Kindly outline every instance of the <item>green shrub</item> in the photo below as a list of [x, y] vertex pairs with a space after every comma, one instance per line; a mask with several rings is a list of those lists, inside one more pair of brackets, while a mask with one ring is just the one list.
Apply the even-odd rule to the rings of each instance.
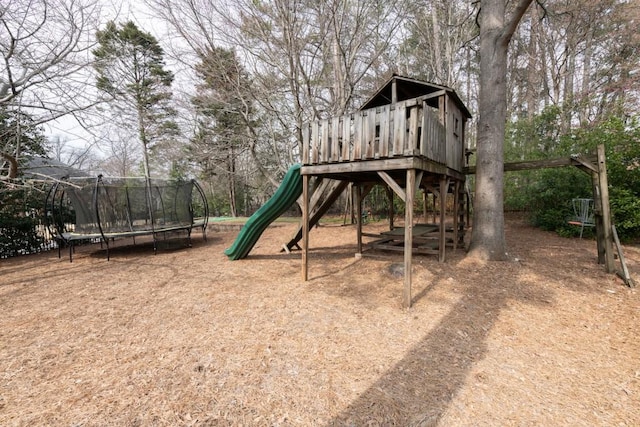
[[44, 242], [42, 237], [38, 236], [36, 229], [38, 222], [36, 219], [29, 217], [7, 217], [0, 214], [0, 258], [5, 258], [20, 255], [35, 253], [40, 251]]
[[41, 192], [34, 189], [21, 189], [17, 190], [3, 189], [0, 193], [0, 258], [5, 258], [23, 254], [35, 253], [40, 251], [44, 242], [42, 237], [37, 234], [37, 227], [39, 223], [38, 212], [41, 212], [44, 197]]
[[568, 227], [567, 221], [574, 216], [572, 204], [572, 198], [590, 197], [591, 179], [587, 174], [575, 168], [561, 168], [559, 169], [548, 169], [539, 171], [537, 179], [533, 184], [523, 190], [524, 197], [527, 201], [527, 210], [529, 211], [532, 224], [545, 230], [556, 231], [563, 230], [563, 234], [571, 234], [572, 227]]
[[612, 187], [610, 190], [610, 203], [613, 222], [616, 226], [617, 233], [622, 240], [629, 240], [640, 236], [640, 198], [629, 189]]
[[[581, 128], [565, 134], [548, 131], [553, 127], [539, 125], [546, 123], [554, 126], [555, 111], [532, 122], [535, 126], [517, 123], [511, 126], [512, 132], [507, 134], [511, 138], [528, 139], [526, 144], [508, 140], [505, 154], [507, 159], [567, 157], [570, 153], [594, 153], [598, 145], [603, 144], [606, 150], [607, 170], [612, 218], [621, 239], [626, 240], [640, 237], [640, 126], [636, 120], [612, 117], [590, 128]], [[529, 211], [532, 224], [547, 230], [553, 230], [564, 236], [578, 236], [580, 228], [566, 224], [568, 219], [573, 215], [572, 198], [593, 198], [591, 176], [574, 167], [561, 168], [505, 174], [505, 208]], [[585, 235], [592, 233], [593, 229], [585, 229]]]

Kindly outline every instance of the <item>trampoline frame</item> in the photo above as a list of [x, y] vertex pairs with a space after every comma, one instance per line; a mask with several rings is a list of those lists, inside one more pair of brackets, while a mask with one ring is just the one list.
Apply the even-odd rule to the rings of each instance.
[[[46, 223], [50, 233], [55, 237], [58, 248], [58, 255], [60, 259], [62, 246], [69, 246], [69, 261], [73, 262], [74, 244], [89, 241], [94, 242], [99, 241], [102, 247], [106, 245], [107, 260], [110, 260], [110, 242], [118, 238], [132, 238], [135, 246], [135, 238], [139, 236], [152, 235], [154, 255], [158, 248], [158, 237], [161, 233], [166, 238], [168, 233], [186, 232], [189, 248], [191, 244], [191, 233], [194, 228], [201, 228], [205, 242], [209, 213], [207, 199], [201, 186], [193, 179], [186, 181], [151, 179], [132, 177], [106, 177], [99, 175], [91, 178], [72, 178], [66, 177], [52, 185], [45, 197]], [[144, 180], [145, 204], [145, 215], [133, 212], [129, 188], [141, 189], [141, 181]], [[113, 191], [124, 191], [124, 205], [119, 205], [124, 211], [126, 217], [109, 223], [109, 219], [117, 218], [116, 207], [110, 199], [109, 188]], [[75, 214], [74, 231], [69, 231], [65, 219], [65, 203], [72, 207]], [[194, 188], [204, 209], [204, 216], [194, 218]], [[188, 207], [178, 199], [178, 189], [190, 186]], [[165, 190], [172, 190], [174, 195], [173, 200], [167, 200], [163, 195]], [[90, 207], [78, 194], [86, 196], [91, 191]], [[88, 216], [93, 220], [78, 227], [78, 222], [81, 217], [86, 221]], [[154, 203], [162, 214], [157, 216], [154, 210]], [[181, 219], [178, 213], [179, 209], [183, 214]], [[112, 185], [113, 181], [122, 186]]]

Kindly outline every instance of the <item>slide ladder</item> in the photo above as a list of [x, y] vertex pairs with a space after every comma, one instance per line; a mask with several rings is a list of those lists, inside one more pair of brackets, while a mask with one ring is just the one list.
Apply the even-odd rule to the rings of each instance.
[[[327, 179], [322, 179], [317, 184], [311, 197], [310, 204], [309, 229], [316, 225], [320, 219], [328, 210], [347, 187], [349, 183], [346, 181]], [[298, 243], [302, 238], [302, 221], [301, 224], [296, 232], [289, 242], [284, 245], [285, 250], [289, 251], [296, 247], [299, 249]]]

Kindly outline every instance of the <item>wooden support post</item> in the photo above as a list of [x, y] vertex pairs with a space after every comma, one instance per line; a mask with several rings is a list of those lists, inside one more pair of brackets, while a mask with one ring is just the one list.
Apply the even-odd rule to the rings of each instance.
[[466, 213], [468, 210], [467, 202], [466, 185], [466, 181], [460, 182], [459, 191], [459, 200], [460, 204], [458, 213], [459, 219], [458, 227], [459, 229], [458, 243], [464, 248], [464, 239], [467, 223], [468, 225], [468, 217], [465, 217]]
[[417, 169], [416, 173], [415, 186], [416, 191], [420, 189], [422, 184], [422, 180], [424, 175], [424, 171], [418, 171]]
[[467, 181], [465, 183], [466, 209], [466, 227], [468, 228], [471, 224], [471, 208], [472, 202], [471, 195], [471, 191]]
[[411, 305], [412, 259], [413, 249], [413, 206], [415, 191], [416, 169], [408, 169], [406, 179], [406, 188], [405, 192], [406, 196], [405, 205], [405, 231], [404, 254], [404, 278], [403, 301], [403, 307], [410, 309]]
[[594, 205], [594, 216], [597, 250], [597, 256], [598, 264], [605, 264], [604, 225], [602, 218], [602, 200], [600, 196], [598, 172], [592, 172], [592, 182]]
[[454, 252], [457, 249], [459, 232], [458, 228], [459, 226], [459, 216], [460, 190], [460, 181], [456, 180], [454, 186], [454, 191], [453, 214], [453, 248]]
[[353, 183], [349, 183], [347, 187], [347, 193], [345, 199], [345, 205], [343, 219], [343, 225], [347, 225], [347, 215], [349, 215], [351, 219], [352, 217], [353, 219], [352, 209], [353, 211], [352, 200], [352, 189]]
[[438, 116], [440, 123], [446, 126], [446, 95], [441, 95], [443, 96], [438, 97]]
[[360, 185], [354, 184], [353, 188], [354, 192], [354, 200], [356, 216], [357, 232], [357, 251], [356, 256], [360, 256], [362, 253], [362, 189]]
[[303, 245], [302, 252], [302, 281], [308, 281], [308, 260], [309, 238], [309, 175], [302, 175], [303, 180], [302, 209], [302, 241]]
[[437, 208], [436, 210], [437, 201], [438, 197], [436, 192], [434, 190], [433, 195], [433, 221], [431, 221], [435, 224], [436, 223], [437, 215]]
[[445, 262], [446, 242], [446, 198], [448, 190], [449, 182], [447, 178], [443, 176], [440, 180], [440, 218], [439, 241], [439, 262]]
[[405, 194], [405, 190], [401, 188], [401, 186], [390, 176], [386, 172], [382, 171], [378, 171], [378, 174], [388, 186], [392, 189], [394, 193], [400, 197], [402, 201], [405, 201], [406, 196]]
[[428, 204], [428, 193], [426, 187], [422, 193], [423, 203], [423, 222], [426, 224], [428, 221], [428, 214], [427, 210]]
[[612, 225], [612, 233], [613, 237], [617, 250], [621, 265], [622, 270], [619, 272], [617, 272], [618, 276], [622, 278], [625, 284], [630, 287], [635, 287], [635, 283], [631, 278], [627, 267], [625, 257], [623, 253], [622, 247], [616, 230], [615, 225]]
[[392, 86], [391, 95], [392, 99], [391, 100], [391, 104], [394, 104], [398, 102], [397, 88], [397, 84], [395, 79], [393, 79], [392, 82]]
[[314, 209], [319, 203], [325, 191], [330, 184], [330, 180], [322, 178], [317, 178], [313, 187], [313, 189], [310, 189], [310, 204], [309, 209], [311, 213]]
[[615, 270], [613, 249], [612, 226], [609, 200], [608, 183], [605, 150], [604, 145], [600, 144], [597, 148], [598, 172], [599, 189], [602, 206], [602, 217], [604, 232], [605, 264], [605, 270], [609, 273], [613, 273]]
[[394, 230], [394, 218], [395, 214], [394, 207], [394, 193], [392, 189], [388, 186], [385, 187], [388, 199], [389, 207], [388, 211], [389, 221], [389, 229], [390, 231]]

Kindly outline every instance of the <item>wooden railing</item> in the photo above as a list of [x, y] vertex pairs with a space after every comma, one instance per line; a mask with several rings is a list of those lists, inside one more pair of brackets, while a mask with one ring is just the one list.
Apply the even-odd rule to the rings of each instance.
[[359, 111], [349, 115], [316, 121], [306, 124], [303, 128], [303, 165], [308, 165], [392, 158], [402, 156], [422, 156], [439, 163], [446, 164], [446, 130], [437, 115], [438, 110], [428, 106], [423, 100], [417, 98], [390, 105]]

